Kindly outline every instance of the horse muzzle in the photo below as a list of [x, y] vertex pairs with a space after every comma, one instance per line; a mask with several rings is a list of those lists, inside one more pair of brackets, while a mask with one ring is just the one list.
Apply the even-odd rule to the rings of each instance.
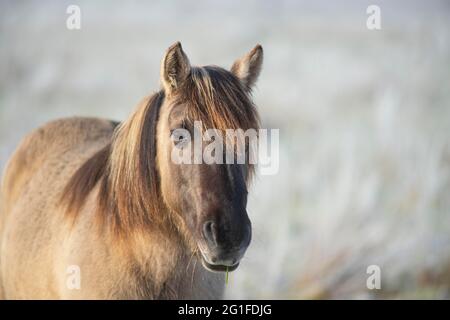
[[203, 238], [199, 245], [203, 266], [210, 271], [217, 272], [223, 272], [236, 270], [250, 243], [251, 237], [251, 226], [248, 219], [245, 223], [239, 224], [239, 230], [234, 230], [228, 227], [222, 227], [222, 228], [212, 221], [208, 221], [204, 223], [202, 232]]

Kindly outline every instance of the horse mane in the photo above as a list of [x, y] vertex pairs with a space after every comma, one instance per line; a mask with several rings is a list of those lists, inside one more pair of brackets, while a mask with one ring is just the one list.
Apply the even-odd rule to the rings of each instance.
[[[115, 234], [125, 234], [134, 228], [144, 228], [152, 224], [161, 222], [171, 218], [160, 214], [163, 204], [163, 200], [159, 185], [159, 175], [156, 163], [156, 130], [160, 109], [166, 96], [163, 90], [151, 96], [146, 102], [142, 103], [132, 115], [115, 129], [111, 142], [88, 159], [78, 168], [62, 191], [61, 203], [68, 218], [76, 219], [91, 191], [98, 185], [98, 193], [96, 201], [96, 216], [100, 226], [111, 225]], [[175, 101], [188, 104], [188, 118], [202, 122], [205, 127], [214, 128], [219, 130], [259, 128], [259, 118], [255, 107], [251, 100], [247, 90], [233, 74], [219, 67], [209, 66], [205, 67], [192, 67], [190, 75], [174, 96]]]
[[216, 66], [206, 66], [204, 67], [195, 67], [191, 68], [191, 75], [185, 82], [179, 95], [179, 99], [189, 105], [188, 112], [188, 117], [192, 121], [202, 121], [203, 125], [205, 129], [212, 128], [222, 131], [229, 129], [241, 129], [245, 130], [259, 127], [259, 118], [256, 108], [252, 102], [248, 93], [248, 89], [243, 88], [243, 84], [230, 72]]

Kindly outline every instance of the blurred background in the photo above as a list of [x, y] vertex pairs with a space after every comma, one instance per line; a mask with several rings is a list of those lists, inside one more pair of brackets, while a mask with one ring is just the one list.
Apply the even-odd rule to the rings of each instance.
[[[239, 269], [231, 274], [226, 293], [227, 298], [319, 299], [450, 298], [450, 4], [444, 1], [237, 1], [9, 1], [1, 0], [0, 6], [0, 164], [1, 169], [24, 134], [51, 119], [75, 115], [93, 116], [124, 120], [142, 97], [159, 88], [159, 63], [167, 47], [179, 39], [193, 64], [215, 64], [226, 67], [258, 43], [263, 45], [265, 52], [264, 68], [253, 96], [262, 116], [263, 128], [280, 128], [280, 170], [276, 176], [258, 176], [250, 193], [249, 213], [254, 227], [253, 241]], [[72, 4], [81, 7], [81, 30], [66, 29], [67, 7]], [[372, 3], [381, 8], [381, 30], [368, 30], [366, 9]], [[370, 264], [381, 268], [381, 290], [369, 290], [366, 285]]]

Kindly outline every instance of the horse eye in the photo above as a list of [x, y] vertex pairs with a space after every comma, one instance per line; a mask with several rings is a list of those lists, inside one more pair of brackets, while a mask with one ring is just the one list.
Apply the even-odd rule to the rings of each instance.
[[178, 146], [187, 142], [188, 140], [188, 135], [185, 131], [187, 130], [185, 129], [176, 129], [171, 131], [171, 140]]

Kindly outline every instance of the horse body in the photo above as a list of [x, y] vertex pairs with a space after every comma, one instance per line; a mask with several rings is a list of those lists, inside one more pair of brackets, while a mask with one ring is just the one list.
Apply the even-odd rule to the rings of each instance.
[[[205, 220], [198, 214], [195, 218], [183, 216], [170, 208], [171, 200], [156, 185], [154, 197], [132, 186], [122, 190], [122, 198], [129, 207], [117, 205], [110, 171], [124, 171], [114, 162], [142, 164], [142, 159], [149, 157], [150, 167], [155, 167], [151, 182], [162, 179], [166, 188], [169, 180], [177, 180], [171, 168], [163, 167], [164, 153], [149, 155], [147, 149], [137, 150], [134, 159], [126, 151], [135, 149], [135, 145], [144, 145], [147, 139], [154, 139], [150, 149], [164, 149], [163, 141], [173, 102], [169, 98], [167, 89], [166, 95], [158, 94], [143, 100], [134, 116], [122, 124], [100, 119], [75, 117], [50, 122], [26, 136], [10, 159], [4, 172], [0, 192], [0, 298], [16, 299], [217, 299], [223, 296], [225, 275], [208, 269], [224, 270], [240, 259], [249, 242], [246, 229], [236, 229], [236, 236], [218, 237], [219, 220], [215, 220], [214, 230], [204, 239], [201, 230]], [[130, 207], [147, 199], [160, 204], [150, 220], [148, 212], [137, 212]], [[196, 242], [210, 240], [216, 241], [214, 248], [200, 255]], [[153, 119], [154, 131], [147, 130], [148, 112], [157, 112], [158, 118], [167, 117], [165, 121]], [[171, 49], [167, 54], [180, 54], [178, 58], [185, 57], [179, 44]], [[222, 209], [221, 217], [230, 233], [230, 220]], [[131, 179], [131, 183], [145, 185], [144, 173], [140, 179]], [[204, 262], [205, 255], [212, 256], [216, 264]], [[230, 201], [217, 196], [214, 208], [222, 201]], [[132, 224], [132, 214], [143, 214]], [[207, 212], [207, 223], [211, 224], [211, 212]], [[235, 181], [243, 175], [235, 170]], [[231, 210], [241, 210], [238, 203]], [[243, 224], [248, 220], [245, 210]], [[76, 209], [71, 218], [70, 208]], [[104, 196], [111, 189], [111, 197]], [[202, 204], [212, 202], [199, 199]], [[142, 172], [147, 173], [147, 162]], [[196, 176], [205, 174], [197, 170]]]
[[[134, 249], [151, 255], [141, 264], [140, 252], [125, 254], [111, 247], [115, 243], [105, 234], [99, 234], [92, 223], [97, 188], [92, 194], [74, 226], [65, 222], [59, 208], [58, 200], [66, 182], [84, 161], [110, 142], [115, 125], [107, 120], [84, 118], [72, 118], [52, 122], [36, 130], [24, 139], [10, 161], [4, 175], [3, 188], [12, 192], [2, 192], [1, 237], [1, 281], [4, 298], [13, 299], [29, 298], [36, 299], [70, 299], [79, 297], [97, 299], [182, 298], [220, 298], [223, 290], [223, 276], [203, 270], [200, 265], [177, 250], [179, 243], [173, 243], [159, 234], [142, 241]], [[70, 266], [82, 266], [80, 289], [67, 287]], [[166, 245], [156, 250], [151, 248], [156, 241]], [[147, 274], [159, 275], [162, 279], [146, 278]], [[177, 273], [178, 265], [182, 266], [183, 273]]]

